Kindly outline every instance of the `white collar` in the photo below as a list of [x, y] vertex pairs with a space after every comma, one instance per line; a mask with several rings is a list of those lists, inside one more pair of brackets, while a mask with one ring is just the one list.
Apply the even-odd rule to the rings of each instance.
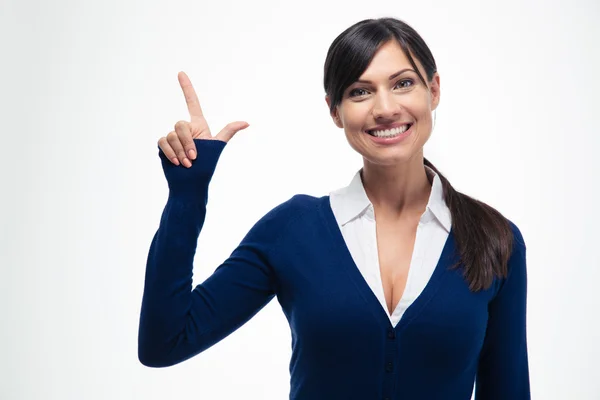
[[[331, 192], [329, 197], [334, 199], [335, 209], [335, 214], [338, 219], [338, 223], [342, 226], [364, 213], [373, 220], [374, 214], [373, 206], [366, 194], [360, 174], [362, 168], [355, 173], [355, 175], [349, 185], [345, 187]], [[428, 175], [433, 176], [432, 187], [426, 210], [421, 217], [421, 222], [427, 223], [435, 217], [447, 231], [450, 232], [451, 226], [451, 214], [443, 198], [443, 189], [441, 181], [437, 173], [425, 164], [425, 168]]]

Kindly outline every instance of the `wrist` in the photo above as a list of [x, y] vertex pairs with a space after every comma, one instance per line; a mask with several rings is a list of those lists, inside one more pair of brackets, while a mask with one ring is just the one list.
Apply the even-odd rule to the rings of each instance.
[[227, 142], [219, 140], [201, 139], [194, 139], [197, 155], [195, 160], [190, 160], [192, 165], [188, 168], [181, 165], [174, 165], [159, 148], [159, 156], [161, 160], [163, 170], [171, 194], [191, 194], [199, 195], [206, 191], [209, 183], [213, 175], [220, 156]]

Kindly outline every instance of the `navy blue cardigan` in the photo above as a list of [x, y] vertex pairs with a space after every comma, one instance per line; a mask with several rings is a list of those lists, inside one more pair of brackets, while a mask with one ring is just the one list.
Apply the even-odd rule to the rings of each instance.
[[451, 231], [433, 275], [422, 293], [407, 310], [395, 328], [354, 263], [338, 227], [327, 196], [318, 198], [307, 195], [296, 195], [271, 210], [254, 225], [228, 258], [201, 284], [192, 289], [192, 270], [197, 241], [205, 219], [209, 183], [226, 142], [195, 139], [198, 156], [190, 169], [174, 165], [159, 151], [169, 190], [169, 196], [148, 255], [139, 329], [139, 359], [145, 366], [164, 367], [179, 363], [196, 355], [218, 342], [240, 327], [276, 296], [291, 327], [293, 352], [290, 364], [291, 384], [290, 400], [344, 399], [368, 400], [379, 399], [469, 400], [475, 384], [477, 400], [525, 400], [530, 398], [526, 330], [526, 249], [520, 230], [511, 222], [515, 240], [507, 279], [496, 279], [490, 288], [476, 293], [470, 291], [459, 269], [447, 269], [457, 260], [455, 241]]

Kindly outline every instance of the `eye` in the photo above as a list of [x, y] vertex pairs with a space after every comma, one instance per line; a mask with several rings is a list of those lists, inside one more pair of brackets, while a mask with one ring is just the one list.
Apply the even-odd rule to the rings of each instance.
[[[348, 95], [350, 96], [348, 97], [354, 97], [364, 95], [366, 92], [366, 90], [362, 88], [358, 88], [351, 90]], [[359, 93], [362, 91], [364, 93]]]
[[411, 79], [404, 79], [399, 81], [398, 81], [396, 85], [397, 87], [400, 84], [405, 83], [409, 83], [409, 85], [401, 86], [402, 89], [405, 89], [410, 87], [414, 85], [414, 81]]

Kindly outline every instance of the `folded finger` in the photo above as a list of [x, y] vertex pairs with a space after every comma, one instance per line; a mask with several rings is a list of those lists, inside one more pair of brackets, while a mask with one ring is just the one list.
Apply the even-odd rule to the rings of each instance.
[[180, 121], [174, 126], [185, 153], [187, 157], [193, 160], [196, 156], [196, 149], [190, 127], [190, 123], [186, 121]]
[[173, 164], [178, 165], [179, 165], [179, 160], [178, 160], [175, 152], [171, 146], [170, 145], [166, 137], [161, 137], [158, 142], [158, 144], [160, 148], [165, 155]]
[[186, 167], [190, 167], [191, 163], [187, 157], [186, 157], [184, 149], [180, 141], [179, 137], [177, 133], [173, 131], [166, 137], [175, 154], [181, 164]]

